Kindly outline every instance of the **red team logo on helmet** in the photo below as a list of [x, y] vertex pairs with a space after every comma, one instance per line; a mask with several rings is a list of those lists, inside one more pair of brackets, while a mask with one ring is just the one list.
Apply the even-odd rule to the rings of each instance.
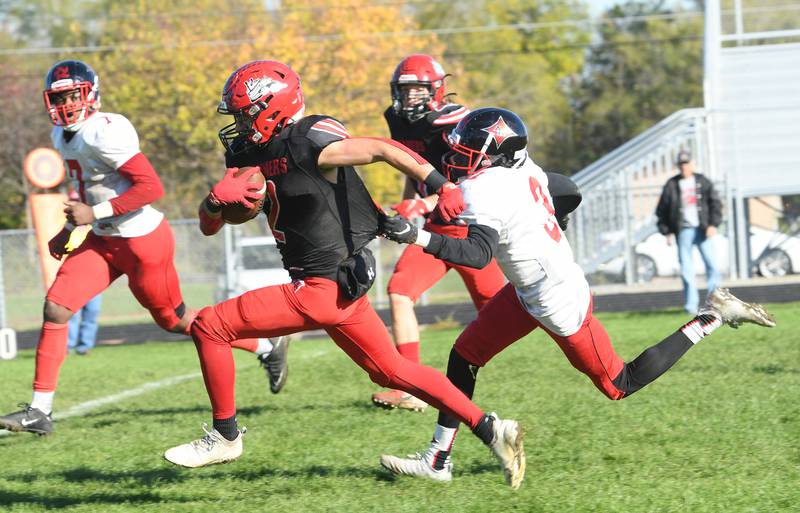
[[65, 79], [66, 78], [70, 78], [69, 66], [56, 66], [53, 71], [53, 77], [57, 80]]
[[486, 128], [480, 129], [489, 133], [498, 147], [500, 147], [505, 139], [518, 135], [515, 131], [511, 129], [501, 116], [500, 116], [494, 124]]
[[91, 67], [82, 61], [72, 60], [66, 60], [55, 64], [49, 71], [45, 80], [45, 89], [43, 93], [44, 103], [53, 124], [70, 129], [75, 127], [99, 109], [100, 103], [99, 78]]
[[221, 101], [217, 112], [234, 116], [234, 122], [222, 128], [219, 133], [220, 140], [231, 153], [239, 153], [254, 144], [265, 144], [288, 123], [302, 116], [304, 109], [304, 103], [299, 76], [285, 64], [275, 61], [254, 61], [239, 68], [229, 77], [223, 89]]

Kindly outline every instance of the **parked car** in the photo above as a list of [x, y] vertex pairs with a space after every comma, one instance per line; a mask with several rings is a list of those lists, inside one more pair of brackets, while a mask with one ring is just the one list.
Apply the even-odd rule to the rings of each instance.
[[289, 274], [283, 267], [281, 256], [276, 246], [275, 239], [271, 236], [259, 236], [257, 237], [243, 237], [239, 239], [236, 248], [230, 288], [226, 298], [226, 276], [223, 274], [218, 277], [218, 285], [215, 302], [239, 295], [250, 290], [291, 281]]
[[[753, 264], [753, 271], [765, 277], [783, 276], [800, 271], [800, 238], [780, 232], [751, 227], [750, 234], [750, 253]], [[667, 239], [659, 233], [655, 233], [635, 246], [636, 281], [642, 283], [647, 283], [658, 277], [672, 277], [681, 274], [676, 245], [667, 245]], [[720, 233], [713, 240], [716, 258], [722, 275], [728, 274], [730, 263], [728, 237]], [[625, 281], [625, 260], [622, 255], [598, 266], [598, 270], [613, 280]], [[703, 274], [706, 270], [699, 251], [696, 247], [693, 252], [694, 268], [698, 274]], [[623, 235], [615, 231], [605, 236], [608, 241], [617, 240]]]

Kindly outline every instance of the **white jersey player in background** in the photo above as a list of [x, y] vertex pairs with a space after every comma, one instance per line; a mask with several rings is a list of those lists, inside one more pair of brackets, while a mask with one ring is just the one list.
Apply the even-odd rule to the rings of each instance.
[[[148, 309], [158, 325], [170, 332], [187, 333], [196, 313], [184, 306], [173, 258], [175, 245], [172, 232], [162, 213], [149, 205], [165, 194], [161, 181], [147, 158], [140, 152], [138, 135], [132, 125], [123, 115], [100, 112], [100, 92], [98, 75], [86, 64], [75, 59], [55, 63], [45, 78], [44, 102], [54, 126], [51, 135], [53, 146], [60, 152], [79, 199], [67, 201], [65, 211], [68, 220], [64, 227], [49, 243], [50, 255], [59, 260], [66, 254], [71, 231], [78, 225], [92, 225], [92, 230], [81, 245], [66, 258], [46, 296], [43, 322], [38, 343], [32, 401], [19, 411], [0, 417], [0, 428], [46, 435], [53, 431], [51, 412], [60, 367], [66, 355], [68, 322], [74, 313], [123, 274], [127, 275], [130, 289], [141, 305]], [[284, 363], [273, 362], [282, 385], [286, 372], [286, 343], [274, 344], [265, 338], [238, 341], [236, 346], [256, 352], [263, 363], [269, 356]]]
[[[461, 183], [466, 208], [460, 217], [469, 223], [469, 233], [467, 239], [455, 239], [421, 230], [400, 216], [384, 219], [383, 236], [398, 242], [418, 244], [438, 258], [451, 262], [481, 268], [495, 257], [509, 282], [479, 313], [458, 338], [450, 354], [447, 377], [470, 398], [473, 394], [478, 369], [505, 348], [537, 328], [543, 328], [559, 346], [574, 367], [588, 376], [599, 390], [613, 401], [628, 397], [664, 373], [691, 347], [724, 323], [736, 327], [744, 321], [770, 327], [775, 325], [774, 320], [761, 306], [743, 303], [725, 289], [716, 289], [695, 318], [630, 362], [625, 362], [617, 355], [603, 326], [592, 314], [592, 297], [583, 272], [576, 263], [565, 235], [568, 214], [579, 205], [581, 197], [576, 185], [565, 176], [545, 172], [530, 159], [527, 152], [527, 130], [521, 119], [511, 111], [495, 108], [483, 108], [472, 112], [461, 120], [448, 138], [452, 151], [444, 157], [451, 181], [458, 175], [465, 176]], [[459, 422], [451, 417], [440, 413], [432, 441], [424, 453], [405, 458], [386, 455], [381, 457], [381, 464], [394, 473], [447, 481], [452, 478], [451, 449]], [[553, 196], [562, 202], [553, 205]]]

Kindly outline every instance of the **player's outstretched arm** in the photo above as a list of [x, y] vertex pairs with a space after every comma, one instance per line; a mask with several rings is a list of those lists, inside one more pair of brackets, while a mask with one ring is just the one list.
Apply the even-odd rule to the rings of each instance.
[[387, 217], [381, 220], [381, 233], [384, 237], [399, 243], [415, 244], [423, 247], [425, 252], [433, 255], [437, 258], [459, 265], [480, 269], [489, 264], [497, 250], [499, 242], [499, 235], [497, 231], [487, 226], [479, 224], [469, 224], [467, 237], [463, 239], [458, 239], [418, 229], [413, 224], [400, 215], [392, 217]]
[[318, 164], [321, 169], [328, 169], [344, 166], [365, 165], [376, 162], [386, 162], [410, 177], [424, 183], [439, 195], [438, 202], [435, 208], [436, 213], [447, 222], [458, 216], [464, 209], [463, 197], [460, 190], [443, 176], [429, 163], [416, 153], [399, 143], [390, 139], [361, 137], [341, 139], [326, 146], [319, 155]]

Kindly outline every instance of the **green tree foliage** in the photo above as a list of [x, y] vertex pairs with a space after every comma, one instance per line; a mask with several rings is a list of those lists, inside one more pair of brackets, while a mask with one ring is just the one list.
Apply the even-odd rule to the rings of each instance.
[[472, 108], [495, 106], [512, 109], [520, 115], [528, 126], [534, 158], [541, 164], [551, 169], [562, 169], [564, 143], [570, 139], [571, 110], [570, 85], [576, 81], [584, 61], [584, 47], [590, 37], [590, 27], [564, 21], [588, 18], [584, 2], [557, 0], [516, 0], [494, 1], [474, 0], [459, 3], [435, 2], [419, 9], [417, 17], [422, 28], [453, 29], [454, 33], [439, 35], [447, 49], [441, 61], [446, 70], [455, 75], [448, 84], [448, 89], [459, 93], [460, 100]]
[[702, 45], [703, 21], [701, 16], [680, 18], [635, 18], [640, 16], [666, 14], [665, 1], [632, 1], [613, 8], [604, 14], [597, 44], [592, 46], [580, 85], [574, 92], [576, 123], [571, 168], [579, 169], [607, 153], [675, 111], [684, 108], [702, 106]]

